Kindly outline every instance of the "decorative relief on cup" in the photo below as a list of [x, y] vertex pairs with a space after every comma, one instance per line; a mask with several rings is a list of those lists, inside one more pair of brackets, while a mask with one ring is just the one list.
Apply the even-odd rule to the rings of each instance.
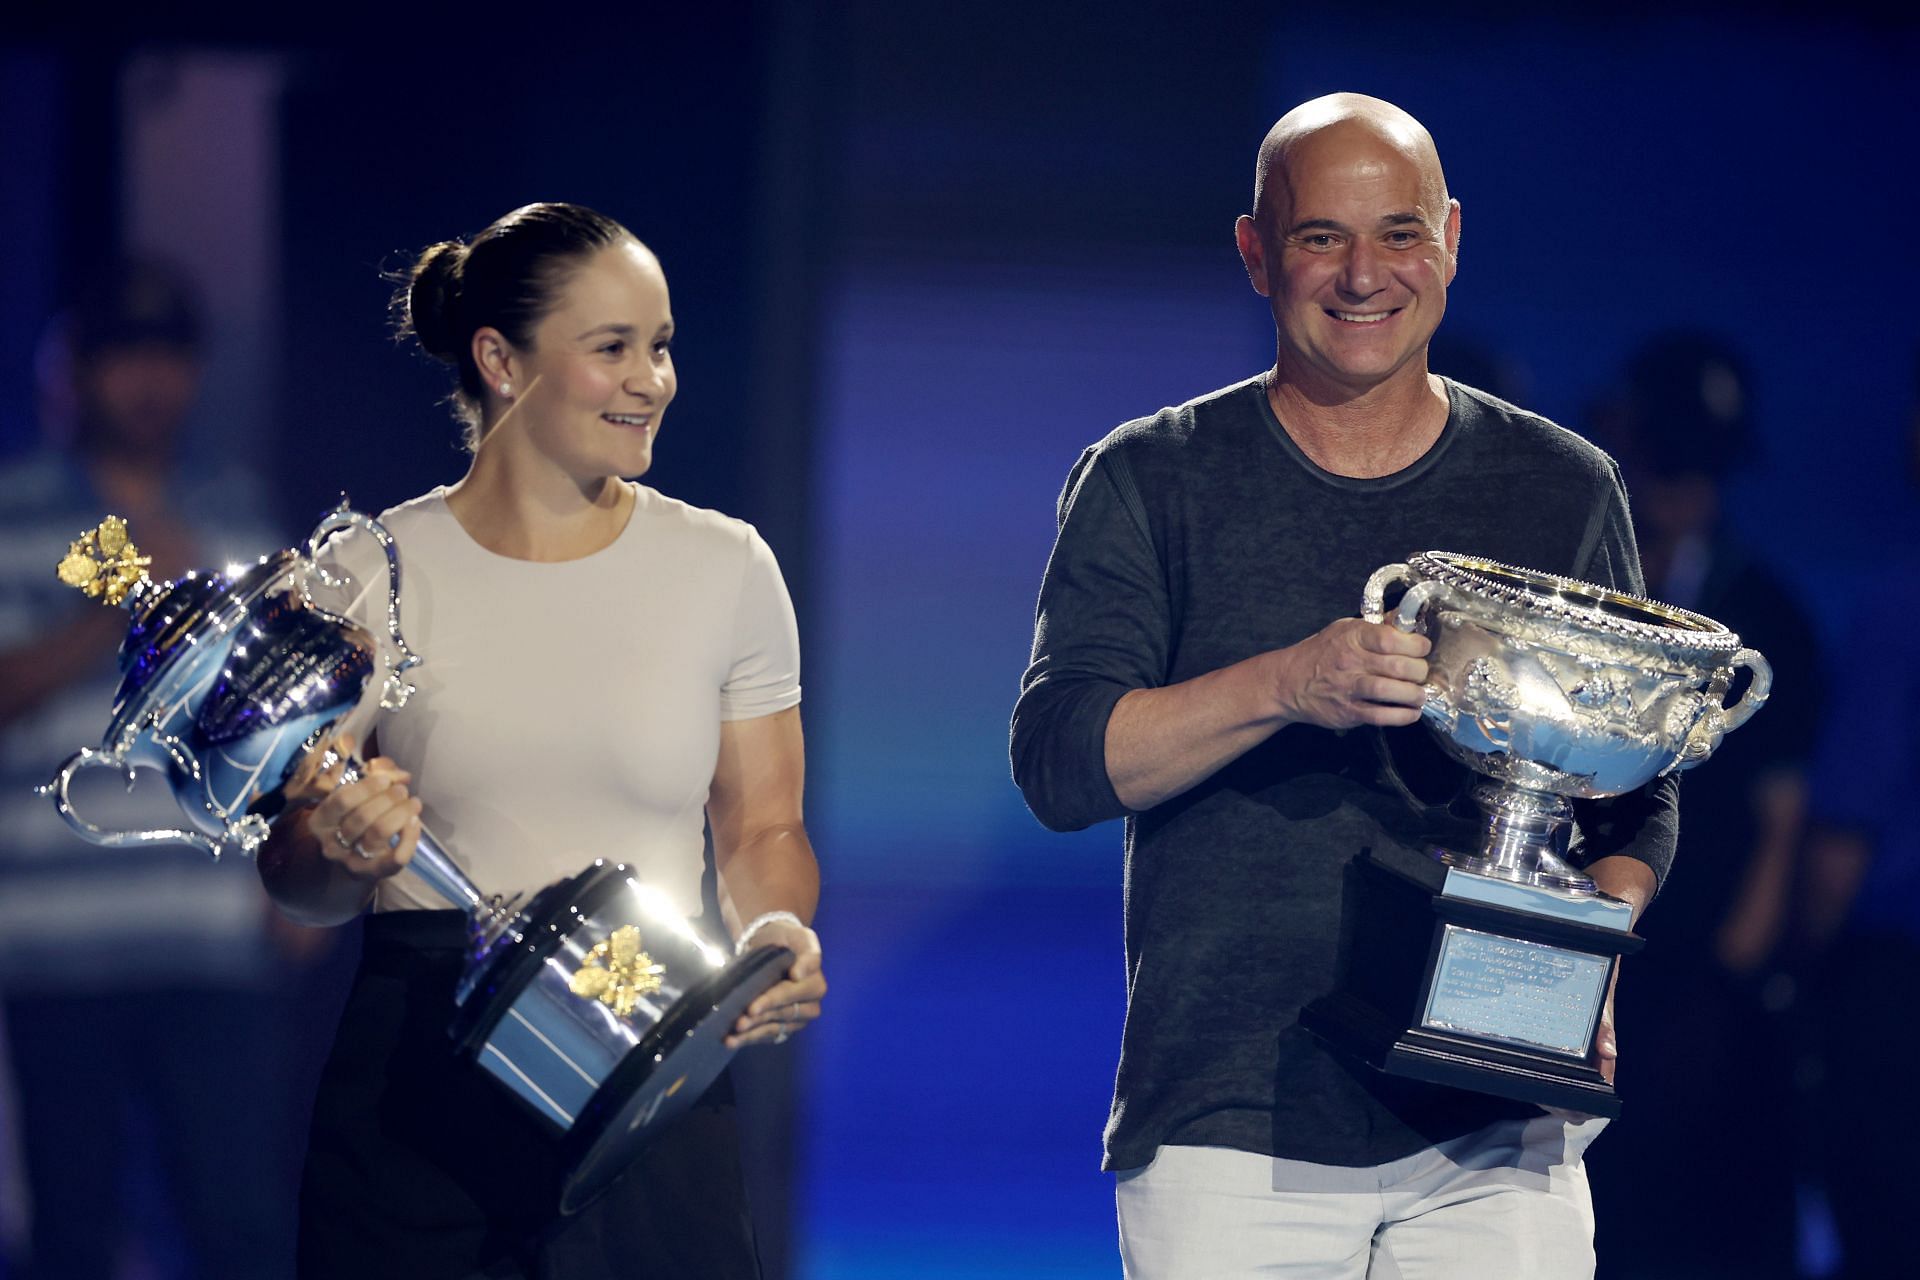
[[629, 925], [617, 929], [591, 949], [581, 968], [572, 975], [569, 986], [572, 993], [584, 998], [597, 1000], [622, 1018], [629, 1017], [638, 1006], [640, 999], [661, 989], [665, 970], [641, 946], [641, 936], [637, 928]]
[[134, 587], [147, 578], [146, 568], [152, 559], [140, 555], [137, 548], [129, 541], [125, 520], [109, 515], [100, 525], [71, 542], [67, 554], [55, 569], [62, 583], [81, 591], [90, 598], [103, 599], [108, 605], [119, 605]]
[[1472, 716], [1490, 742], [1499, 750], [1507, 750], [1512, 734], [1514, 712], [1521, 708], [1520, 693], [1516, 686], [1501, 677], [1499, 666], [1492, 659], [1481, 657], [1471, 661], [1465, 672], [1463, 709]]

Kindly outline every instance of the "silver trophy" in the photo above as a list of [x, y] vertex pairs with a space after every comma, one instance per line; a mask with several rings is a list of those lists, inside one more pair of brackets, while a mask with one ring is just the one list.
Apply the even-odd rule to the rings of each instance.
[[[1491, 780], [1474, 789], [1488, 824], [1478, 851], [1442, 853], [1449, 866], [1522, 883], [1596, 892], [1594, 883], [1565, 862], [1572, 799], [1615, 796], [1706, 760], [1727, 733], [1745, 723], [1766, 700], [1773, 680], [1770, 665], [1724, 625], [1695, 613], [1571, 579], [1436, 550], [1376, 570], [1363, 589], [1363, 617], [1432, 639], [1423, 719], [1446, 754]], [[1722, 706], [1738, 670], [1752, 673], [1741, 700], [1730, 709]], [[1385, 593], [1398, 585], [1406, 589], [1391, 616], [1385, 609]]]
[[[119, 657], [122, 675], [101, 746], [77, 751], [42, 790], [82, 838], [113, 848], [186, 842], [210, 853], [254, 854], [269, 835], [287, 782], [305, 755], [344, 731], [358, 734], [382, 711], [402, 708], [414, 690], [405, 675], [419, 663], [400, 631], [400, 563], [387, 529], [343, 503], [316, 525], [303, 547], [276, 552], [252, 566], [157, 583], [115, 516], [74, 542], [57, 570], [64, 582], [131, 614]], [[603, 860], [521, 902], [484, 895], [432, 834], [423, 831], [408, 870], [469, 918], [471, 943], [450, 1032], [460, 1050], [555, 1128], [563, 1142], [561, 1209], [575, 1213], [604, 1190], [666, 1121], [696, 1101], [731, 1059], [724, 1037], [747, 1005], [783, 975], [792, 956], [783, 948], [759, 947], [737, 958], [622, 864]], [[85, 820], [74, 803], [71, 783], [82, 772], [108, 768], [132, 781], [139, 767], [163, 772], [190, 825], [166, 830], [108, 830]], [[335, 533], [358, 530], [373, 537], [385, 555], [385, 623], [379, 635], [324, 607], [319, 600], [350, 585], [322, 564], [321, 547]], [[345, 777], [359, 777], [360, 762], [349, 761]]]
[[[1702, 615], [1581, 581], [1470, 556], [1429, 550], [1375, 571], [1363, 588], [1362, 616], [1431, 638], [1422, 721], [1446, 754], [1481, 776], [1472, 793], [1485, 819], [1481, 842], [1472, 850], [1432, 849], [1428, 858], [1397, 849], [1369, 849], [1348, 873], [1340, 975], [1334, 991], [1307, 1006], [1301, 1021], [1330, 1042], [1387, 1072], [1606, 1115], [1618, 1114], [1619, 1100], [1589, 1059], [1617, 958], [1640, 948], [1628, 904], [1608, 896], [1567, 860], [1574, 800], [1620, 796], [1664, 775], [1698, 765], [1765, 703], [1772, 668], [1725, 626]], [[1749, 676], [1736, 703], [1725, 705], [1743, 669]]]

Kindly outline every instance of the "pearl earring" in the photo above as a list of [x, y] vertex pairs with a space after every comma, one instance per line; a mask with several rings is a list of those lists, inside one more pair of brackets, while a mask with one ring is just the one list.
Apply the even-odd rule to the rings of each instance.
[[502, 382], [499, 386], [499, 394], [504, 398], [511, 398], [512, 390], [510, 382]]

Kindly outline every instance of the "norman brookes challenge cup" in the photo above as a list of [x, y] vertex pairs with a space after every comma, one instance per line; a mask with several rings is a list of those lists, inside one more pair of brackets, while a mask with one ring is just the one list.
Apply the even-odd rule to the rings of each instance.
[[[155, 583], [117, 516], [76, 540], [57, 570], [63, 581], [131, 615], [119, 656], [122, 675], [101, 747], [77, 751], [44, 788], [70, 826], [92, 843], [117, 847], [184, 842], [213, 854], [257, 852], [281, 808], [285, 784], [305, 755], [342, 731], [364, 734], [365, 721], [404, 705], [414, 691], [405, 674], [419, 663], [400, 632], [400, 563], [387, 529], [343, 503], [319, 522], [304, 545], [219, 574], [188, 573], [173, 583]], [[408, 869], [468, 916], [472, 940], [451, 1029], [457, 1048], [561, 1133], [561, 1209], [575, 1213], [606, 1188], [665, 1122], [695, 1101], [731, 1060], [725, 1034], [750, 1002], [780, 979], [792, 957], [785, 948], [759, 947], [736, 958], [621, 864], [602, 860], [520, 903], [484, 895], [431, 834], [423, 832]], [[105, 768], [128, 777], [144, 766], [164, 773], [189, 824], [179, 829], [116, 831], [90, 824], [77, 810], [69, 789], [78, 773]], [[328, 537], [356, 529], [372, 537], [385, 555], [387, 610], [382, 635], [322, 607], [313, 589], [349, 586], [318, 561]]]
[[[1363, 591], [1363, 617], [1432, 639], [1422, 719], [1444, 752], [1482, 777], [1472, 791], [1484, 817], [1482, 839], [1472, 850], [1368, 850], [1349, 867], [1343, 910], [1343, 952], [1335, 990], [1303, 1011], [1303, 1024], [1336, 1046], [1388, 1072], [1611, 1117], [1620, 1101], [1589, 1059], [1618, 956], [1639, 949], [1629, 905], [1603, 893], [1567, 860], [1574, 800], [1616, 796], [1703, 761], [1766, 701], [1773, 676], [1765, 659], [1714, 619], [1589, 583], [1464, 555], [1429, 551], [1375, 571]], [[1737, 703], [1724, 705], [1741, 669], [1750, 675]], [[1390, 612], [1386, 596], [1397, 587], [1405, 590]]]

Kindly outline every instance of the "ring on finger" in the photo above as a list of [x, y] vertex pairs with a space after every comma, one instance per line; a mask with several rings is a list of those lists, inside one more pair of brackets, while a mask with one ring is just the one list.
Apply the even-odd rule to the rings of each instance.
[[347, 837], [342, 829], [336, 828], [333, 833], [333, 838], [337, 845], [343, 849], [357, 850], [357, 843]]
[[374, 852], [370, 852], [363, 848], [357, 840], [350, 845], [353, 852], [363, 859], [370, 860], [377, 856]]

